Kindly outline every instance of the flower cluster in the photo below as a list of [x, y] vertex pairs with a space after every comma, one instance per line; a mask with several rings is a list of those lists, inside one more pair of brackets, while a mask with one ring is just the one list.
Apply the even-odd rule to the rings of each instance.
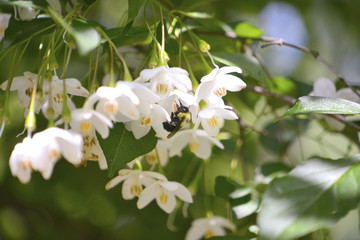
[[[236, 74], [242, 73], [239, 67], [215, 67], [209, 74], [201, 78], [197, 89], [193, 89], [193, 85], [188, 72], [180, 67], [168, 67], [165, 61], [159, 61], [158, 67], [142, 70], [135, 81], [122, 80], [109, 82], [109, 86], [101, 86], [91, 93], [76, 78], [59, 78], [56, 73], [56, 66], [47, 67], [38, 73], [24, 72], [22, 76], [18, 76], [1, 83], [0, 89], [7, 91], [17, 91], [18, 99], [25, 112], [28, 121], [41, 111], [52, 127], [34, 134], [35, 125], [27, 126], [28, 136], [15, 146], [9, 161], [11, 172], [23, 183], [29, 183], [33, 171], [39, 171], [45, 180], [50, 178], [56, 163], [62, 157], [76, 166], [86, 165], [88, 161], [97, 161], [101, 170], [108, 169], [108, 163], [97, 136], [106, 139], [115, 123], [124, 124], [125, 128], [132, 133], [135, 139], [141, 139], [153, 129], [158, 139], [155, 149], [144, 156], [151, 166], [157, 164], [166, 165], [171, 157], [181, 155], [184, 148], [188, 146], [191, 152], [201, 159], [206, 160], [210, 158], [213, 145], [223, 149], [223, 144], [216, 138], [226, 120], [238, 119], [231, 106], [227, 106], [223, 98], [229, 91], [239, 91], [247, 86]], [[155, 199], [160, 208], [169, 214], [176, 208], [176, 197], [187, 203], [193, 203], [192, 193], [183, 185], [167, 179], [164, 175], [151, 170], [145, 171], [140, 168], [121, 169], [116, 177], [109, 181], [106, 187], [107, 191], [122, 182], [122, 197], [127, 200], [138, 198], [137, 207], [142, 209]], [[226, 220], [219, 217], [196, 220], [188, 234], [187, 239], [198, 239], [203, 236], [224, 235], [223, 227], [233, 230], [234, 226]], [[15, 20], [30, 21], [38, 16], [40, 11], [31, 7], [17, 7]], [[0, 42], [9, 23], [10, 15], [0, 14]], [[51, 8], [61, 15], [61, 7], [57, 1], [47, 0]], [[80, 109], [72, 100], [73, 96], [86, 98]], [[199, 230], [193, 230], [194, 226]]]

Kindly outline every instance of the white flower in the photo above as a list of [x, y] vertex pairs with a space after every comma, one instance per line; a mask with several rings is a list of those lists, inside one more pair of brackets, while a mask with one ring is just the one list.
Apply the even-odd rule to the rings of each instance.
[[188, 144], [190, 145], [190, 151], [194, 153], [198, 157], [205, 160], [209, 158], [211, 154], [211, 143], [214, 144], [223, 150], [224, 147], [220, 141], [214, 138], [209, 136], [204, 130], [190, 129], [188, 130], [180, 131], [171, 139], [172, 143], [170, 149], [169, 156], [171, 157], [176, 155], [180, 155], [183, 148]]
[[161, 97], [165, 97], [169, 95], [175, 87], [184, 92], [188, 92], [192, 90], [192, 86], [190, 78], [188, 76], [188, 72], [181, 68], [171, 67], [173, 68], [168, 68], [164, 66], [162, 66], [152, 69], [146, 69], [141, 71], [140, 76], [136, 81], [139, 82], [143, 82], [150, 81], [150, 89]]
[[143, 186], [148, 186], [156, 181], [156, 180], [167, 181], [166, 177], [158, 173], [149, 171], [123, 169], [118, 172], [119, 175], [108, 182], [105, 187], [107, 191], [112, 188], [123, 181], [124, 181], [122, 188], [122, 195], [125, 200], [129, 200], [139, 196], [143, 190]]
[[[43, 90], [43, 95], [41, 99], [38, 98], [36, 99], [35, 112], [38, 113], [41, 107], [45, 104], [44, 111], [45, 116], [47, 116], [47, 112], [51, 107], [54, 111], [55, 117], [62, 113], [63, 97], [63, 81], [65, 80], [60, 80], [57, 76], [53, 76], [51, 81], [49, 84], [49, 80], [44, 79]], [[28, 108], [30, 103], [32, 92], [37, 79], [39, 75], [29, 72], [24, 72], [24, 76], [15, 77], [12, 82], [10, 89], [11, 91], [18, 90], [18, 98], [20, 103], [24, 108]], [[80, 81], [76, 79], [72, 78], [65, 79], [66, 83], [66, 93], [73, 95], [86, 97], [88, 95], [88, 91], [82, 87]], [[1, 90], [6, 90], [8, 81], [6, 81], [0, 85]], [[74, 105], [69, 97], [68, 100], [68, 104], [71, 109]]]
[[[360, 98], [349, 88], [344, 88], [337, 91], [335, 85], [330, 79], [322, 77], [315, 81], [313, 88], [313, 91], [308, 95], [317, 96], [327, 97], [334, 98], [339, 98], [359, 103], [360, 102]], [[342, 123], [334, 119], [327, 116], [323, 116], [328, 125], [332, 127], [334, 129], [338, 131], [342, 131], [346, 126]]]
[[160, 105], [156, 104], [151, 104], [150, 108], [150, 112], [148, 114], [144, 113], [142, 113], [139, 119], [135, 121], [125, 122], [125, 126], [128, 131], [132, 131], [136, 139], [139, 139], [144, 136], [150, 131], [150, 130], [152, 126], [156, 133], [156, 136], [163, 138], [167, 136], [168, 132], [163, 128], [162, 122], [170, 120], [170, 118], [167, 112]]
[[11, 19], [11, 14], [7, 14], [4, 13], [0, 14], [0, 42], [3, 38], [5, 33], [6, 28], [7, 29], [9, 23], [10, 17]]
[[103, 138], [107, 138], [109, 134], [109, 128], [113, 127], [112, 121], [102, 114], [94, 110], [90, 109], [88, 109], [84, 107], [84, 108], [73, 110], [71, 113], [72, 119], [70, 124], [72, 129], [73, 129], [79, 132], [84, 136], [84, 135], [88, 135], [92, 133], [96, 130], [102, 137]]
[[175, 209], [176, 205], [176, 200], [175, 196], [179, 197], [183, 201], [191, 203], [193, 202], [191, 194], [188, 189], [181, 184], [177, 182], [167, 181], [156, 181], [150, 185], [145, 188], [141, 193], [138, 200], [137, 205], [138, 208], [141, 209], [148, 205], [153, 199], [155, 199], [160, 208], [164, 210], [167, 213], [171, 213]]
[[109, 87], [105, 86], [98, 88], [96, 93], [100, 99], [96, 109], [102, 112], [109, 116], [112, 120], [116, 121], [120, 121], [119, 114], [123, 115], [128, 119], [133, 120], [137, 120], [139, 117], [139, 112], [136, 106], [139, 104], [139, 100], [137, 96], [133, 92], [130, 87], [125, 84], [118, 83], [116, 88]]
[[232, 111], [229, 109], [233, 109], [229, 106], [208, 106], [200, 111], [198, 115], [200, 119], [202, 126], [207, 133], [211, 136], [215, 136], [219, 134], [220, 129], [223, 125], [224, 121], [224, 119], [229, 120], [231, 120], [238, 119], [237, 115]]
[[25, 184], [29, 182], [31, 177], [32, 168], [31, 167], [31, 163], [33, 158], [31, 153], [34, 151], [34, 147], [36, 147], [33, 143], [31, 138], [30, 137], [26, 137], [22, 142], [15, 145], [14, 149], [11, 154], [9, 162], [10, 168], [12, 175], [18, 177], [21, 182]]
[[77, 133], [62, 129], [53, 127], [54, 128], [49, 128], [41, 132], [35, 134], [32, 139], [33, 143], [36, 144], [36, 147], [42, 150], [38, 152], [35, 150], [33, 150], [36, 157], [32, 162], [32, 168], [35, 170], [40, 171], [45, 179], [49, 179], [52, 173], [55, 164], [60, 158], [62, 154], [66, 160], [67, 160], [74, 165], [77, 165], [81, 163], [82, 155], [82, 149], [83, 143], [81, 135]]
[[158, 163], [158, 159], [163, 167], [164, 166], [167, 164], [167, 163], [169, 159], [169, 154], [168, 154], [171, 144], [170, 140], [168, 140], [158, 139], [158, 141], [156, 147], [152, 151], [145, 155], [146, 160], [150, 165], [154, 165]]
[[108, 167], [105, 156], [100, 145], [96, 136], [95, 131], [93, 131], [87, 134], [83, 134], [83, 144], [84, 142], [83, 151], [83, 157], [82, 162], [85, 166], [87, 161], [98, 161], [100, 169], [104, 170], [108, 168]]
[[240, 73], [242, 72], [240, 68], [236, 67], [223, 67], [221, 68], [216, 68], [209, 74], [205, 76], [201, 79], [201, 82], [196, 91], [195, 96], [198, 102], [203, 98], [209, 105], [214, 105], [218, 104], [221, 98], [226, 95], [227, 91], [239, 91], [247, 86], [240, 78], [234, 76], [227, 73], [234, 73], [232, 72]]
[[222, 217], [218, 216], [212, 216], [214, 217], [207, 218], [203, 218], [197, 219], [192, 222], [192, 224], [185, 237], [185, 240], [199, 240], [203, 238], [209, 238], [213, 236], [222, 236], [226, 235], [225, 228], [230, 229], [228, 230], [234, 231], [236, 230], [236, 226], [228, 220]]
[[[30, 103], [32, 91], [37, 78], [37, 74], [34, 74], [30, 72], [24, 72], [24, 76], [14, 77], [10, 89], [12, 91], [17, 90], [18, 92], [18, 99], [20, 103], [24, 108], [28, 108]], [[41, 107], [45, 102], [43, 99], [36, 98], [35, 112], [37, 113], [39, 112]], [[7, 80], [0, 85], [1, 90], [6, 90], [8, 82]]]
[[61, 155], [72, 164], [77, 165], [81, 163], [82, 153], [82, 144], [83, 146], [82, 138], [79, 134], [57, 128], [50, 128], [35, 134], [32, 138], [26, 137], [23, 142], [16, 145], [11, 155], [9, 163], [12, 174], [20, 179], [21, 182], [26, 183], [30, 180], [32, 170], [39, 171], [45, 179], [49, 179], [52, 175], [54, 164], [60, 159]]
[[[86, 89], [81, 85], [80, 81], [74, 78], [67, 78], [61, 81], [57, 75], [53, 76], [50, 84], [44, 84], [44, 99], [48, 100], [44, 103], [48, 105], [47, 111], [51, 107], [54, 111], [56, 117], [62, 113], [63, 101], [63, 85], [64, 85], [63, 81], [65, 80], [66, 86], [66, 93], [71, 95], [78, 96], [86, 97], [89, 93], [87, 89]], [[70, 98], [66, 98], [70, 109], [75, 107]]]

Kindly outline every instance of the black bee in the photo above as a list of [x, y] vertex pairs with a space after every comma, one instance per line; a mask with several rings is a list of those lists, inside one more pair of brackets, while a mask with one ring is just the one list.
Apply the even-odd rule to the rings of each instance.
[[183, 127], [188, 124], [191, 118], [191, 113], [189, 112], [189, 108], [183, 105], [182, 104], [180, 100], [178, 104], [180, 105], [176, 104], [176, 111], [171, 113], [171, 120], [170, 122], [166, 121], [162, 123], [163, 127], [166, 131], [170, 132], [168, 136], [166, 137], [169, 139]]

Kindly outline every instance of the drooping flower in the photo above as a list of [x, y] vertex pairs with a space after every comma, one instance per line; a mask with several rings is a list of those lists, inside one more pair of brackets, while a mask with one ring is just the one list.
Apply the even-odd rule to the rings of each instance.
[[145, 155], [145, 158], [147, 162], [151, 165], [154, 165], [160, 162], [162, 166], [165, 166], [167, 163], [169, 159], [169, 149], [171, 145], [171, 142], [168, 140], [158, 139], [158, 141], [156, 147], [152, 151]]
[[122, 195], [125, 200], [129, 200], [139, 196], [143, 190], [143, 186], [147, 187], [148, 186], [156, 181], [156, 180], [167, 181], [166, 177], [158, 173], [149, 171], [133, 170], [127, 169], [123, 169], [118, 172], [118, 176], [117, 176], [108, 182], [105, 187], [107, 191], [112, 188], [118, 184], [124, 181], [122, 188]]
[[155, 130], [157, 136], [161, 138], [165, 138], [165, 136], [169, 133], [167, 132], [166, 132], [162, 125], [162, 122], [167, 121], [170, 119], [167, 112], [160, 105], [156, 104], [151, 104], [149, 113], [141, 113], [141, 115], [139, 119], [135, 121], [125, 122], [125, 126], [128, 131], [132, 131], [136, 139], [139, 139], [144, 136], [150, 131], [151, 127]]
[[[18, 98], [20, 105], [26, 109], [27, 108], [28, 108], [30, 103], [32, 91], [38, 75], [30, 72], [24, 72], [23, 76], [15, 77], [12, 82], [10, 89], [12, 91], [17, 90], [18, 92]], [[41, 99], [37, 98], [36, 100], [35, 111], [37, 113], [40, 111], [41, 107], [45, 102], [46, 100]], [[0, 85], [1, 90], [6, 90], [8, 82], [7, 80]]]
[[104, 170], [108, 168], [107, 162], [105, 156], [94, 131], [91, 132], [87, 134], [83, 134], [83, 144], [84, 142], [83, 149], [83, 153], [82, 164], [86, 165], [87, 161], [98, 161], [100, 169]]
[[113, 127], [112, 121], [102, 114], [92, 109], [82, 108], [81, 109], [77, 109], [72, 111], [71, 113], [72, 119], [70, 125], [72, 129], [79, 132], [83, 135], [87, 135], [96, 131], [103, 137], [101, 138], [107, 138], [109, 134], [109, 128]]
[[218, 216], [212, 216], [214, 217], [207, 218], [203, 218], [197, 219], [192, 222], [192, 224], [185, 237], [185, 240], [199, 240], [203, 238], [207, 239], [208, 238], [215, 236], [222, 236], [226, 235], [226, 233], [225, 229], [230, 229], [228, 230], [234, 231], [236, 230], [236, 226], [228, 220], [222, 217]]
[[5, 33], [5, 31], [7, 28], [9, 24], [9, 21], [11, 17], [11, 14], [1, 13], [0, 16], [0, 42], [3, 38]]
[[194, 153], [198, 157], [205, 160], [209, 158], [211, 154], [211, 144], [215, 144], [219, 148], [223, 149], [224, 147], [220, 141], [210, 136], [203, 130], [193, 129], [185, 130], [179, 132], [172, 138], [172, 142], [169, 153], [170, 157], [177, 155], [181, 155], [182, 150], [188, 143], [190, 147], [190, 151]]
[[41, 132], [35, 134], [33, 138], [27, 137], [23, 140], [23, 142], [16, 145], [11, 155], [9, 163], [12, 174], [20, 179], [21, 182], [26, 183], [30, 180], [32, 170], [39, 171], [45, 179], [49, 179], [52, 174], [54, 166], [61, 156], [61, 155], [72, 164], [77, 165], [81, 163], [82, 155], [82, 144], [83, 146], [82, 138], [79, 134], [58, 128], [49, 128]]
[[175, 87], [181, 91], [188, 92], [192, 90], [192, 84], [187, 71], [181, 68], [171, 67], [173, 68], [168, 68], [164, 66], [162, 66], [152, 69], [146, 69], [141, 71], [139, 78], [134, 81], [141, 82], [145, 82], [150, 81], [150, 89], [161, 97], [165, 97], [169, 95]]
[[[48, 106], [47, 111], [51, 108], [53, 109], [56, 117], [62, 113], [63, 101], [64, 101], [63, 96], [63, 88], [64, 84], [63, 81], [65, 81], [66, 87], [66, 93], [74, 96], [78, 96], [87, 97], [89, 93], [87, 89], [86, 89], [81, 85], [80, 81], [74, 78], [67, 78], [61, 81], [56, 75], [52, 77], [50, 84], [44, 84], [44, 92], [43, 90], [44, 95], [43, 99], [47, 99], [45, 103]], [[71, 110], [72, 106], [76, 106], [72, 102], [70, 98], [66, 98], [69, 106]]]
[[[63, 102], [63, 80], [60, 80], [55, 74], [51, 80], [45, 79], [43, 85], [43, 94], [41, 98], [37, 96], [35, 108], [35, 112], [38, 113], [41, 107], [45, 105], [44, 110], [45, 116], [47, 116], [47, 112], [50, 108], [54, 111], [55, 117], [61, 114], [62, 110]], [[12, 82], [10, 89], [11, 91], [18, 90], [18, 98], [20, 103], [25, 109], [29, 107], [30, 102], [33, 88], [39, 75], [29, 72], [24, 72], [24, 76], [15, 77]], [[85, 97], [89, 94], [87, 90], [83, 87], [81, 85], [80, 81], [74, 78], [66, 78], [66, 93], [72, 95]], [[6, 90], [8, 81], [6, 81], [0, 85], [1, 90]], [[70, 107], [74, 105], [68, 97], [68, 104]]]
[[242, 73], [241, 69], [237, 67], [223, 67], [221, 68], [216, 68], [209, 74], [205, 76], [201, 79], [201, 82], [196, 91], [195, 96], [198, 102], [203, 99], [210, 105], [217, 105], [222, 97], [226, 95], [227, 91], [239, 91], [247, 86], [244, 81], [237, 77], [229, 74], [230, 73]]
[[177, 182], [171, 181], [161, 181], [159, 180], [146, 187], [141, 193], [138, 200], [137, 205], [138, 208], [141, 209], [148, 205], [152, 200], [156, 199], [157, 205], [167, 213], [171, 213], [175, 209], [176, 205], [176, 196], [185, 202], [192, 203], [193, 201], [190, 191], [186, 187], [181, 184]]
[[34, 151], [33, 145], [34, 146], [35, 146], [32, 141], [31, 137], [26, 137], [22, 142], [15, 145], [14, 149], [11, 154], [9, 162], [10, 168], [12, 175], [18, 177], [21, 182], [25, 184], [29, 182], [31, 178], [32, 167], [31, 166], [33, 159], [32, 151]]
[[200, 111], [198, 115], [200, 119], [202, 126], [207, 133], [211, 136], [215, 136], [219, 134], [220, 129], [223, 125], [224, 121], [224, 119], [229, 120], [231, 120], [238, 119], [237, 115], [232, 111], [230, 106], [208, 106]]

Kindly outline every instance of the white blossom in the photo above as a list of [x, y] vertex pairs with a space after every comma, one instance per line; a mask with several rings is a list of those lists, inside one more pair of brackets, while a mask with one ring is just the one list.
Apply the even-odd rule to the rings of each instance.
[[87, 134], [83, 134], [83, 144], [84, 142], [83, 151], [83, 155], [82, 164], [86, 165], [87, 160], [88, 161], [98, 161], [100, 169], [104, 170], [108, 168], [107, 162], [105, 156], [94, 131], [91, 132]]
[[171, 139], [172, 143], [169, 153], [170, 157], [177, 155], [181, 155], [182, 150], [188, 143], [190, 147], [190, 151], [194, 153], [198, 157], [205, 160], [209, 158], [211, 154], [211, 144], [215, 144], [219, 148], [223, 149], [224, 147], [220, 141], [210, 136], [203, 130], [193, 129], [185, 130], [179, 132]]
[[230, 106], [208, 106], [200, 111], [198, 115], [200, 119], [202, 126], [207, 133], [211, 136], [217, 136], [219, 132], [224, 123], [224, 119], [229, 120], [231, 120], [238, 119], [237, 115], [232, 111]]
[[9, 24], [9, 21], [11, 17], [11, 14], [1, 13], [0, 16], [0, 42], [3, 38], [5, 33], [5, 31], [7, 28]]
[[213, 236], [222, 236], [226, 235], [226, 233], [225, 229], [230, 229], [228, 230], [234, 231], [236, 230], [236, 226], [227, 219], [224, 218], [219, 216], [212, 216], [214, 217], [206, 218], [200, 218], [193, 221], [192, 224], [185, 237], [185, 240], [199, 240], [203, 238], [207, 239]]
[[[55, 117], [62, 113], [63, 101], [63, 80], [60, 80], [55, 74], [51, 80], [45, 79], [42, 87], [43, 93], [42, 98], [39, 98], [37, 94], [35, 107], [35, 111], [37, 114], [42, 106], [44, 106], [44, 113], [45, 117], [50, 108], [54, 111]], [[18, 98], [20, 103], [24, 108], [28, 108], [30, 103], [33, 88], [37, 81], [38, 75], [30, 72], [24, 72], [23, 76], [15, 77], [12, 82], [10, 89], [11, 91], [18, 90]], [[66, 78], [66, 93], [72, 95], [85, 97], [89, 94], [87, 90], [83, 87], [81, 85], [80, 81], [74, 78]], [[1, 90], [6, 90], [8, 81], [6, 81], [0, 85]], [[67, 99], [69, 108], [73, 108], [74, 104], [72, 102], [70, 98]]]
[[124, 181], [122, 188], [122, 195], [125, 200], [129, 200], [139, 196], [143, 190], [143, 186], [147, 187], [156, 181], [156, 180], [167, 181], [166, 177], [158, 173], [149, 171], [123, 169], [118, 172], [118, 176], [117, 176], [108, 182], [105, 187], [107, 191], [112, 188], [118, 184]]
[[73, 110], [71, 113], [72, 119], [70, 124], [72, 129], [79, 132], [83, 135], [87, 135], [92, 133], [96, 130], [102, 137], [103, 138], [107, 138], [109, 134], [109, 128], [113, 127], [112, 121], [102, 114], [92, 109], [87, 109], [86, 107], [82, 107], [84, 108]]
[[237, 77], [229, 74], [230, 73], [242, 73], [241, 69], [237, 67], [223, 67], [221, 68], [216, 68], [209, 74], [205, 76], [201, 79], [201, 82], [196, 91], [195, 96], [198, 102], [203, 99], [210, 105], [217, 105], [222, 97], [226, 95], [227, 91], [239, 91], [247, 86], [244, 81]]
[[33, 157], [32, 152], [36, 146], [33, 143], [31, 138], [30, 137], [26, 137], [22, 142], [15, 145], [14, 149], [11, 154], [9, 162], [10, 168], [12, 175], [18, 177], [21, 182], [25, 184], [29, 182], [31, 177], [32, 168], [31, 167], [31, 162], [33, 161]]
[[150, 81], [150, 89], [157, 94], [162, 97], [167, 97], [172, 91], [175, 87], [181, 91], [188, 92], [192, 90], [192, 86], [190, 78], [188, 76], [188, 72], [182, 68], [178, 68], [174, 67], [170, 68], [162, 66], [152, 69], [146, 69], [141, 71], [139, 78], [134, 81], [141, 82], [145, 82]]
[[58, 128], [49, 128], [41, 132], [35, 134], [33, 138], [27, 137], [23, 140], [23, 142], [16, 145], [11, 155], [9, 163], [12, 174], [20, 179], [21, 182], [26, 183], [30, 180], [32, 170], [39, 171], [45, 179], [49, 179], [52, 174], [54, 166], [61, 156], [61, 155], [72, 164], [77, 165], [81, 163], [82, 155], [82, 144], [83, 146], [82, 138], [79, 134]]
[[156, 181], [150, 185], [145, 188], [141, 193], [138, 200], [137, 205], [138, 208], [141, 209], [148, 205], [152, 200], [156, 199], [157, 205], [167, 213], [171, 213], [175, 209], [176, 205], [176, 196], [185, 202], [192, 203], [193, 201], [191, 194], [187, 188], [181, 184], [177, 182], [169, 181]]

